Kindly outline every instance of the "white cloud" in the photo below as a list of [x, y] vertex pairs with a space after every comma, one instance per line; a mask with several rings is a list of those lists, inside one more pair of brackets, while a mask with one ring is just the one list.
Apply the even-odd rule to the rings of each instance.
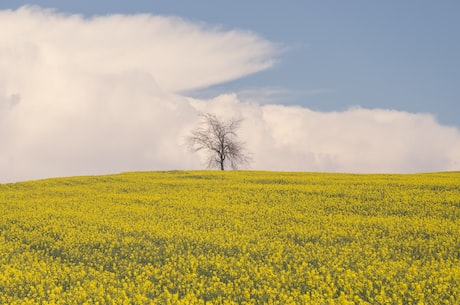
[[[190, 169], [203, 168], [198, 157], [183, 147], [184, 137], [197, 124], [199, 110], [215, 112], [225, 117], [238, 116], [245, 119], [241, 132], [255, 161], [251, 168], [273, 170], [305, 170], [367, 172], [403, 172], [459, 169], [460, 135], [457, 129], [439, 125], [430, 115], [381, 110], [351, 109], [345, 112], [329, 113], [315, 112], [305, 108], [260, 104], [243, 100], [234, 94], [222, 95], [207, 101], [188, 98], [182, 92], [217, 84], [269, 68], [272, 64], [277, 49], [269, 42], [252, 33], [222, 30], [192, 23], [176, 18], [145, 15], [109, 16], [86, 19], [80, 16], [60, 14], [49, 10], [28, 7], [13, 11], [0, 11], [0, 29], [0, 46], [0, 182], [59, 176], [94, 174], [141, 170]], [[253, 94], [251, 100], [258, 100]]]
[[248, 147], [255, 157], [253, 168], [262, 169], [297, 171], [371, 172], [375, 173], [440, 171], [447, 170], [458, 170], [460, 166], [460, 131], [453, 127], [442, 126], [429, 114], [417, 114], [393, 110], [352, 108], [342, 112], [320, 112], [297, 106], [271, 105], [261, 105], [239, 101], [237, 95], [223, 95], [209, 101], [192, 101], [192, 105], [201, 110], [214, 112], [228, 118], [232, 116], [244, 118], [241, 135], [245, 140]]
[[306, 98], [310, 96], [316, 95], [320, 95], [330, 93], [334, 91], [333, 89], [329, 88], [308, 89], [304, 90], [295, 90], [284, 88], [268, 87], [263, 88], [252, 88], [239, 91], [237, 94], [240, 99], [256, 101], [258, 103], [269, 104], [276, 103], [276, 101], [284, 100], [283, 101], [292, 99], [292, 97], [296, 97], [297, 100], [302, 97]]
[[272, 64], [275, 47], [269, 42], [249, 32], [226, 31], [200, 24], [191, 23], [178, 18], [147, 15], [116, 15], [86, 19], [77, 15], [66, 15], [34, 7], [25, 7], [15, 11], [0, 11], [0, 98], [0, 122], [2, 141], [0, 145], [0, 182], [51, 176], [99, 173], [130, 170], [200, 167], [199, 161], [181, 146], [182, 138], [196, 120], [196, 111], [178, 92], [216, 84], [269, 68]]
[[174, 92], [199, 88], [238, 78], [247, 74], [263, 70], [271, 66], [273, 62], [272, 56], [275, 50], [272, 44], [252, 33], [237, 31], [225, 31], [185, 21], [179, 18], [147, 15], [115, 15], [85, 19], [77, 15], [65, 15], [33, 7], [25, 7], [15, 11], [4, 11], [0, 13], [0, 26], [9, 31], [2, 31], [2, 61], [14, 61], [21, 64], [14, 74], [30, 73], [38, 64], [45, 65], [54, 72], [110, 74], [122, 71], [146, 71], [151, 74], [159, 85], [165, 90]]

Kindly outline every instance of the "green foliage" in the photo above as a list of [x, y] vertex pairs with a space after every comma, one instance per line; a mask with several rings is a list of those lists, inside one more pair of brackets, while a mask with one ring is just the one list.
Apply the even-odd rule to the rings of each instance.
[[447, 173], [408, 175], [359, 175], [308, 173], [178, 171], [174, 172], [130, 173], [110, 176], [56, 179], [0, 185], [0, 304], [439, 304], [460, 304], [460, 173]]

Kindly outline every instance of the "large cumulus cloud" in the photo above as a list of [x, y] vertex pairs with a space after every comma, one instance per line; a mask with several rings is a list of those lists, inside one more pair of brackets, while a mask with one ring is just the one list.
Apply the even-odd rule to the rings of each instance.
[[356, 108], [341, 112], [317, 112], [301, 107], [257, 104], [257, 97], [251, 96], [252, 103], [233, 94], [223, 94], [208, 101], [189, 98], [184, 92], [217, 84], [270, 68], [278, 51], [273, 44], [250, 32], [225, 30], [176, 18], [147, 15], [114, 15], [87, 19], [77, 15], [67, 15], [35, 7], [24, 7], [17, 11], [0, 11], [0, 28], [9, 30], [0, 31], [0, 182], [58, 176], [107, 173], [136, 170], [195, 169], [203, 167], [199, 155], [191, 154], [184, 145], [184, 137], [196, 125], [199, 111], [218, 113], [224, 118], [233, 116], [244, 118], [241, 134], [253, 156], [252, 168], [272, 170], [306, 170], [361, 172], [406, 172], [457, 169], [460, 155], [460, 137], [458, 129], [439, 125], [430, 114], [416, 114], [380, 109], [373, 110]]
[[259, 105], [252, 102], [241, 102], [235, 94], [220, 96], [208, 101], [192, 100], [192, 104], [200, 110], [218, 113], [224, 117], [236, 117], [245, 118], [241, 132], [249, 148], [256, 156], [253, 167], [263, 169], [298, 171], [313, 171], [397, 173], [455, 170], [460, 167], [460, 133], [458, 128], [440, 125], [431, 114], [415, 113], [383, 109], [366, 109], [355, 107], [339, 112], [320, 112], [297, 106], [271, 105]]

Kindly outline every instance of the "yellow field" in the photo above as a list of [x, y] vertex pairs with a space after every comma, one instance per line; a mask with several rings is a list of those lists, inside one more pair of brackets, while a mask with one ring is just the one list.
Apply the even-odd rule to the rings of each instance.
[[460, 304], [460, 173], [446, 173], [407, 175], [359, 175], [304, 173], [180, 171], [174, 172], [131, 173], [107, 176], [66, 178], [0, 185], [0, 304]]

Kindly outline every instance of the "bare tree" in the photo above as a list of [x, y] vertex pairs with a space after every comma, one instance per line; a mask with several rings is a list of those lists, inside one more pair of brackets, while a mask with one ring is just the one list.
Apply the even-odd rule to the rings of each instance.
[[250, 157], [244, 148], [244, 143], [239, 141], [238, 141], [236, 132], [242, 120], [232, 119], [228, 121], [223, 121], [213, 114], [206, 113], [201, 115], [202, 119], [200, 126], [192, 131], [191, 135], [187, 138], [187, 142], [190, 148], [196, 152], [201, 151], [206, 151], [208, 155], [208, 168], [218, 168], [223, 171], [228, 165], [233, 169], [237, 169], [241, 166], [247, 165], [250, 161]]

